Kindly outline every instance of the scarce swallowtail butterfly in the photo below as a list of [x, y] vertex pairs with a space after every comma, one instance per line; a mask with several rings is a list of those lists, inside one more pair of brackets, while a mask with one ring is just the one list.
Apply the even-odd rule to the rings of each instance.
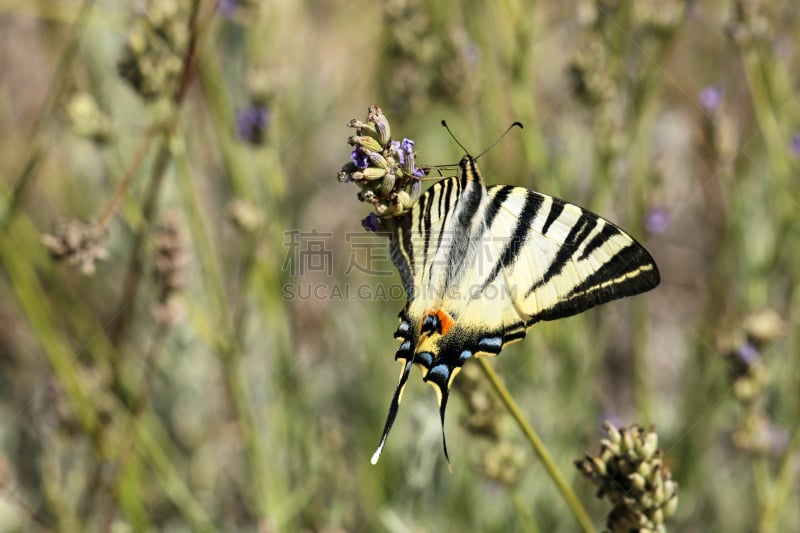
[[512, 185], [485, 185], [475, 158], [465, 155], [459, 163], [460, 175], [442, 179], [428, 189], [406, 215], [389, 221], [391, 259], [400, 273], [407, 295], [407, 303], [399, 315], [399, 325], [394, 335], [400, 342], [395, 358], [403, 365], [399, 382], [393, 396], [380, 442], [370, 461], [376, 465], [397, 414], [402, 394], [413, 365], [421, 367], [423, 378], [437, 393], [443, 436], [444, 454], [449, 460], [444, 433], [445, 412], [451, 385], [464, 363], [472, 357], [497, 355], [507, 345], [525, 338], [527, 330], [538, 322], [572, 316], [602, 303], [654, 289], [661, 279], [653, 259], [643, 246], [616, 225], [583, 208], [548, 195]]

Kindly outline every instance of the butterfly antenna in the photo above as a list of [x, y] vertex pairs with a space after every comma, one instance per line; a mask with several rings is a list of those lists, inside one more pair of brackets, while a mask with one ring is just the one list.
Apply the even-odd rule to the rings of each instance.
[[469, 154], [469, 152], [458, 139], [457, 139], [448, 126], [444, 118], [441, 122], [442, 125], [448, 132], [454, 140], [462, 149], [466, 154]]
[[518, 121], [516, 121], [511, 124], [499, 138], [487, 148], [477, 156], [473, 158], [477, 161], [479, 158], [490, 150], [502, 140], [515, 126], [521, 129], [525, 129], [522, 123]]

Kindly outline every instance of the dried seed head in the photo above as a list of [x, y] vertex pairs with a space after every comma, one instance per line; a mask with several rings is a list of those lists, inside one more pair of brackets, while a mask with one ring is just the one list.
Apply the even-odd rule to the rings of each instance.
[[183, 61], [189, 41], [188, 21], [190, 20], [188, 2], [184, 0], [150, 0], [134, 19], [128, 32], [127, 45], [117, 65], [120, 76], [128, 82], [142, 98], [148, 101], [171, 97], [177, 89], [179, 77], [183, 67]]
[[506, 486], [513, 486], [520, 480], [525, 464], [525, 453], [518, 447], [504, 440], [500, 440], [496, 445], [491, 447], [484, 455], [482, 463], [482, 472], [488, 478]]
[[94, 261], [107, 259], [109, 254], [101, 244], [105, 237], [95, 225], [88, 225], [76, 220], [69, 220], [58, 225], [52, 234], [43, 234], [40, 241], [48, 250], [53, 258], [58, 261], [63, 261], [71, 265], [78, 265], [82, 273], [87, 276], [93, 275], [96, 269]]
[[159, 291], [158, 300], [151, 308], [151, 316], [158, 325], [165, 327], [173, 325], [183, 317], [183, 306], [173, 298], [186, 285], [186, 268], [188, 264], [188, 260], [180, 216], [175, 212], [168, 212], [164, 215], [162, 224], [155, 237], [156, 247], [156, 253], [154, 261], [154, 275]]
[[609, 435], [609, 439], [603, 439], [600, 457], [587, 457], [576, 462], [576, 467], [598, 487], [598, 497], [605, 497], [614, 505], [608, 517], [607, 526], [611, 532], [646, 531], [664, 531], [664, 521], [675, 512], [677, 505], [677, 483], [673, 482], [669, 471], [663, 466], [661, 450], [657, 450], [657, 436], [654, 430], [642, 431], [638, 426], [616, 429], [609, 421], [604, 426]]

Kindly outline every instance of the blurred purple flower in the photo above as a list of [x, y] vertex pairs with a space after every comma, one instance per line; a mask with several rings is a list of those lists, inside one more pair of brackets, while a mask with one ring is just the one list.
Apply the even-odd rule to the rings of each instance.
[[655, 234], [661, 234], [667, 229], [671, 221], [670, 213], [663, 207], [655, 207], [648, 211], [645, 218], [645, 228], [648, 233]]
[[477, 46], [472, 43], [468, 43], [462, 50], [463, 56], [467, 64], [472, 65], [476, 65], [480, 60], [480, 50]]
[[611, 422], [612, 425], [617, 428], [625, 426], [622, 422], [620, 417], [613, 411], [608, 410], [604, 410], [598, 420], [600, 427], [602, 427], [605, 423], [607, 421]]
[[773, 50], [776, 56], [782, 59], [787, 59], [791, 57], [795, 49], [794, 38], [789, 34], [784, 33], [778, 36], [773, 43]]
[[266, 138], [266, 129], [270, 122], [270, 116], [266, 106], [259, 104], [252, 104], [236, 111], [236, 134], [242, 140], [254, 145], [260, 145], [264, 143]]
[[770, 450], [775, 453], [781, 453], [787, 449], [791, 440], [791, 434], [789, 430], [783, 427], [771, 424], [768, 430], [768, 440]]
[[750, 366], [755, 363], [758, 357], [758, 350], [753, 344], [749, 342], [745, 342], [735, 352], [741, 361]]
[[380, 221], [375, 213], [371, 213], [363, 219], [361, 223], [363, 228], [368, 231], [374, 232], [378, 232], [380, 228]]
[[358, 168], [363, 170], [367, 168], [369, 164], [369, 159], [367, 155], [359, 144], [351, 153], [351, 158], [356, 166]]
[[712, 111], [718, 109], [722, 102], [722, 93], [718, 87], [712, 85], [704, 88], [700, 93], [699, 97], [700, 103], [705, 110]]
[[800, 132], [796, 132], [798, 133], [795, 133], [792, 139], [791, 145], [791, 149], [795, 156], [796, 156], [800, 157]]
[[229, 18], [233, 17], [240, 6], [239, 0], [218, 0], [217, 6], [219, 11], [224, 17]]

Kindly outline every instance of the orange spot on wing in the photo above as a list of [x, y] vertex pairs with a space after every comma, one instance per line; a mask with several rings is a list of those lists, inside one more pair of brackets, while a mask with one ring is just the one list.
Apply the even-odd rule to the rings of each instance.
[[454, 324], [454, 320], [452, 316], [442, 309], [441, 308], [436, 310], [427, 310], [423, 316], [423, 320], [420, 321], [420, 331], [422, 331], [426, 319], [431, 318], [438, 325], [435, 332], [443, 336], [447, 334], [447, 333]]
[[450, 328], [453, 326], [454, 322], [453, 318], [446, 312], [441, 309], [439, 309], [435, 312], [437, 316], [441, 325], [441, 333], [443, 336], [446, 335]]

